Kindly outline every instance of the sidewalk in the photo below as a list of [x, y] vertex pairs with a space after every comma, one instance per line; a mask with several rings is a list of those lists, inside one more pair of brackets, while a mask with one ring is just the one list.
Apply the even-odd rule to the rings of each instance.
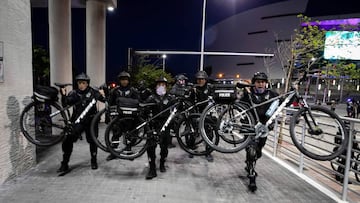
[[13, 202], [19, 203], [24, 202], [28, 203], [57, 202], [137, 202], [141, 203], [150, 202], [234, 202], [332, 202], [335, 201], [267, 157], [263, 156], [257, 163], [257, 171], [259, 175], [257, 179], [258, 189], [254, 194], [247, 190], [248, 181], [245, 170], [244, 157], [245, 151], [234, 154], [223, 154], [214, 152], [214, 162], [210, 163], [203, 157], [188, 158], [187, 154], [178, 146], [169, 150], [166, 173], [158, 173], [158, 177], [152, 180], [145, 180], [145, 175], [147, 171], [147, 154], [133, 161], [121, 160], [106, 161], [106, 153], [99, 151], [99, 170], [90, 170], [90, 157], [87, 143], [83, 140], [75, 143], [70, 166], [75, 168], [64, 177], [58, 177], [56, 172], [62, 157], [60, 146], [56, 146], [48, 152], [48, 156], [42, 158], [39, 164], [32, 169], [26, 174], [0, 186], [0, 202], [4, 203]]

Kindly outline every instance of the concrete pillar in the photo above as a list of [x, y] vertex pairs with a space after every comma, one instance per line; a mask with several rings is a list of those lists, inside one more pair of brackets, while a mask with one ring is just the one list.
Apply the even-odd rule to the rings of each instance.
[[66, 82], [72, 82], [72, 56], [71, 33], [71, 0], [48, 0], [49, 18], [49, 24], [50, 58], [50, 83], [59, 82], [65, 83]]
[[19, 120], [20, 114], [23, 109], [31, 100], [33, 90], [32, 63], [31, 16], [30, 1], [18, 0], [0, 0], [0, 39], [2, 47], [0, 55], [2, 58], [0, 61], [3, 75], [3, 79], [0, 83], [0, 113], [1, 117], [0, 122], [0, 185], [6, 181], [25, 172], [35, 164], [35, 149], [34, 145], [28, 142], [22, 134], [20, 130]]
[[92, 0], [88, 0], [86, 3], [86, 67], [87, 73], [91, 78], [91, 84], [97, 86], [98, 86], [105, 82], [106, 78], [106, 66], [105, 62], [106, 44], [106, 3], [103, 1]]

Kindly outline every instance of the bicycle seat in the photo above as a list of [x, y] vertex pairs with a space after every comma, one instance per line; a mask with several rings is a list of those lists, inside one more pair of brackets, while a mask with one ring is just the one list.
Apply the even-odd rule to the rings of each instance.
[[54, 85], [60, 88], [63, 88], [67, 86], [71, 86], [73, 84], [69, 83], [59, 83], [55, 82]]
[[241, 88], [250, 87], [254, 87], [255, 85], [254, 84], [242, 83], [236, 83], [236, 87]]

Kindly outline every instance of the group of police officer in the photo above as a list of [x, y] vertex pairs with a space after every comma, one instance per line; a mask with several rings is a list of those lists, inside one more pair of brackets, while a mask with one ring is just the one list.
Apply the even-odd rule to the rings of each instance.
[[[141, 83], [137, 89], [130, 84], [130, 74], [124, 71], [118, 75], [118, 87], [111, 90], [108, 100], [110, 105], [117, 105], [122, 102], [140, 101], [145, 102], [156, 102], [158, 107], [158, 112], [168, 107], [173, 102], [176, 95], [184, 95], [185, 91], [189, 91], [189, 100], [193, 103], [204, 101], [212, 94], [212, 88], [208, 81], [208, 74], [204, 71], [200, 71], [195, 74], [196, 84], [190, 90], [186, 84], [188, 78], [182, 74], [176, 76], [176, 82], [169, 92], [167, 91], [169, 83], [165, 77], [161, 77], [156, 80], [156, 88], [152, 92]], [[90, 78], [84, 73], [80, 73], [75, 79], [78, 87], [67, 94], [66, 89], [61, 89], [62, 100], [63, 104], [71, 105], [75, 104], [72, 119], [80, 115], [93, 98], [101, 101], [105, 101], [105, 95], [103, 90], [97, 91], [90, 87]], [[71, 136], [67, 136], [62, 144], [63, 158], [58, 173], [69, 171], [69, 162], [73, 147], [73, 143], [80, 137], [82, 132], [85, 132], [87, 141], [90, 147], [91, 161], [91, 168], [94, 170], [98, 168], [97, 159], [97, 147], [90, 135], [90, 123], [93, 117], [97, 112], [95, 105], [82, 121], [74, 126], [74, 130]], [[263, 102], [276, 96], [278, 94], [266, 88], [268, 78], [266, 74], [261, 72], [256, 72], [251, 81], [255, 86], [249, 90], [244, 91], [243, 101], [249, 101], [250, 98], [256, 104]], [[168, 127], [160, 140], [160, 172], [166, 172], [165, 162], [168, 155], [168, 149], [171, 144], [170, 127]], [[248, 148], [256, 148], [256, 153], [249, 153], [247, 149], [247, 160], [245, 161], [247, 165], [261, 157], [261, 151], [266, 141], [266, 136], [251, 143]], [[157, 176], [155, 160], [157, 156], [155, 155], [156, 145], [147, 148], [147, 153], [149, 164], [149, 170], [146, 176], [147, 181]], [[270, 104], [256, 108], [260, 116], [260, 120], [264, 125], [267, 120], [265, 113]], [[209, 162], [213, 162], [213, 157], [209, 152], [205, 157]], [[168, 115], [159, 116], [159, 121], [165, 121]], [[116, 158], [110, 154], [107, 158], [108, 161]], [[199, 107], [200, 113], [206, 106], [206, 104]], [[255, 178], [249, 182], [255, 185]], [[164, 122], [154, 122], [158, 124]]]

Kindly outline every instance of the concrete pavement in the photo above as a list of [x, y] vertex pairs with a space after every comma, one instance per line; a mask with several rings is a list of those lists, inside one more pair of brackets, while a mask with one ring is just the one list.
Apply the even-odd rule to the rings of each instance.
[[133, 161], [119, 160], [106, 161], [106, 153], [99, 151], [98, 161], [99, 165], [99, 170], [91, 170], [89, 150], [86, 140], [75, 142], [73, 154], [71, 158], [70, 166], [75, 168], [64, 177], [58, 177], [56, 172], [62, 157], [60, 146], [56, 146], [46, 152], [46, 156], [42, 157], [39, 163], [27, 173], [0, 186], [0, 202], [5, 203], [14, 202], [18, 203], [67, 202], [161, 202], [270, 202], [336, 202], [323, 193], [264, 155], [257, 163], [257, 171], [259, 175], [257, 179], [258, 190], [253, 194], [247, 189], [248, 181], [244, 167], [244, 152], [233, 154], [223, 154], [214, 152], [214, 162], [209, 162], [203, 157], [196, 157], [192, 159], [178, 146], [169, 150], [166, 173], [158, 173], [158, 177], [152, 180], [145, 180], [145, 175], [147, 171], [147, 154]]

